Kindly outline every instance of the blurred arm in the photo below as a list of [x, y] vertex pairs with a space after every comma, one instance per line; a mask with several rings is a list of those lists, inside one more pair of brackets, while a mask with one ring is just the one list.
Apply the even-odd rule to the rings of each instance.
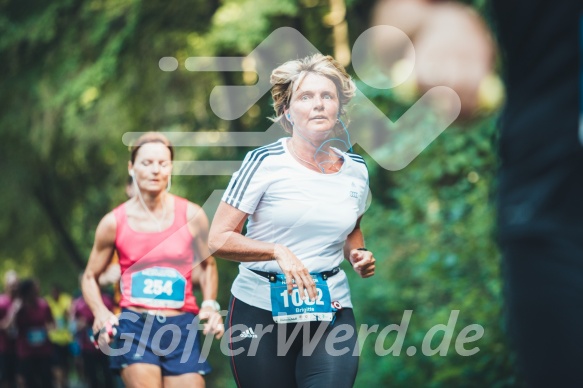
[[104, 272], [98, 277], [98, 282], [101, 287], [105, 287], [113, 284], [118, 283], [121, 277], [121, 271], [119, 263], [113, 262], [108, 265]]
[[94, 314], [96, 323], [100, 328], [106, 319], [112, 315], [103, 302], [98, 281], [99, 276], [103, 273], [110, 262], [114, 252], [116, 228], [116, 221], [113, 213], [108, 213], [101, 221], [98, 226], [96, 231], [94, 244], [82, 280], [82, 290], [84, 299]]
[[381, 0], [377, 4], [373, 13], [372, 25], [390, 25], [398, 28], [405, 32], [413, 42], [414, 52], [408, 52], [404, 45], [379, 36], [375, 39], [375, 49], [383, 64], [389, 67], [403, 57], [415, 61], [414, 76], [418, 87], [422, 93], [435, 86], [447, 86], [453, 89], [461, 99], [462, 115], [471, 115], [480, 105], [480, 89], [487, 84], [488, 77], [493, 71], [495, 48], [489, 29], [479, 15], [470, 7], [457, 2], [438, 2], [418, 0]]
[[[208, 219], [202, 208], [189, 202], [188, 209], [189, 230], [193, 236], [193, 243], [196, 258], [201, 261], [194, 264], [193, 273], [199, 273], [200, 287], [203, 297], [203, 301], [209, 300], [216, 301], [218, 290], [218, 271], [215, 259], [210, 253], [208, 246], [208, 229], [209, 231]], [[216, 338], [223, 337], [224, 329], [220, 312], [209, 306], [201, 308], [199, 316], [201, 320], [207, 320], [204, 326], [203, 333], [205, 334], [210, 333], [215, 334]]]

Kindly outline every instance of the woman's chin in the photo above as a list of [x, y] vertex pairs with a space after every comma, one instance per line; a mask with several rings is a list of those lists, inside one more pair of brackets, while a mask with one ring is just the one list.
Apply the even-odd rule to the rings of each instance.
[[142, 193], [146, 193], [152, 196], [155, 196], [161, 193], [164, 189], [165, 188], [160, 186], [154, 185], [148, 185], [146, 186], [141, 188]]
[[328, 139], [334, 135], [334, 126], [330, 127], [331, 126], [320, 126], [313, 128], [309, 128], [301, 133], [305, 134], [313, 140], [316, 141], [324, 141]]

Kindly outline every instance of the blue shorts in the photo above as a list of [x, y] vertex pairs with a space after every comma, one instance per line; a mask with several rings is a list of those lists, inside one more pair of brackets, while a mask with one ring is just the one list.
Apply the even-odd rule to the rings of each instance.
[[118, 371], [132, 364], [139, 363], [145, 363], [160, 366], [163, 376], [173, 376], [189, 373], [208, 374], [211, 370], [210, 366], [206, 361], [206, 356], [201, 358], [198, 326], [199, 322], [198, 317], [192, 313], [186, 313], [176, 316], [165, 317], [147, 313], [138, 313], [124, 308], [119, 318], [119, 326], [115, 337], [111, 344], [111, 350], [104, 353], [110, 354], [110, 368]]

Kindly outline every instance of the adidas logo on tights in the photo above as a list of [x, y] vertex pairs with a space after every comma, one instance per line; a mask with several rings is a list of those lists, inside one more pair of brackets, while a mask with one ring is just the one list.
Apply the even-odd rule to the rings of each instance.
[[248, 329], [244, 331], [240, 334], [240, 337], [247, 338], [258, 338], [258, 337], [250, 327], [249, 329]]

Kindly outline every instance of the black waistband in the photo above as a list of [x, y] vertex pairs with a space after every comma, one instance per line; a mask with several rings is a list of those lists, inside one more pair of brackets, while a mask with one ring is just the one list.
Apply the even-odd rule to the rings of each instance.
[[[266, 278], [268, 280], [273, 283], [276, 281], [276, 277], [277, 273], [260, 271], [251, 269], [251, 271], [261, 276]], [[334, 276], [340, 272], [340, 267], [336, 267], [332, 269], [332, 270], [320, 272], [320, 274], [324, 280], [326, 280], [331, 277]]]

